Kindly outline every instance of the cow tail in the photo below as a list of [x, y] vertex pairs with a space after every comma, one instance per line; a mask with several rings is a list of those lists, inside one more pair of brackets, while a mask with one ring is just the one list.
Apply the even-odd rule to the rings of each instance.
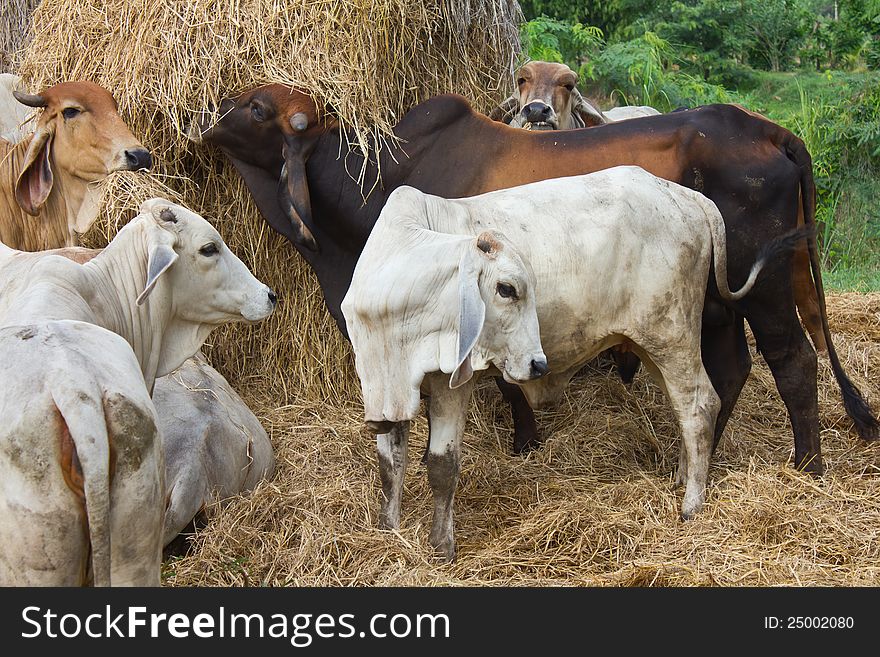
[[715, 280], [720, 296], [729, 301], [738, 301], [751, 291], [759, 275], [769, 264], [773, 264], [782, 255], [793, 250], [799, 241], [815, 229], [806, 227], [793, 230], [771, 241], [764, 246], [753, 264], [746, 282], [737, 291], [731, 291], [729, 287], [727, 265], [727, 254], [725, 224], [719, 211], [713, 202], [700, 194], [699, 199], [703, 206], [711, 233]]
[[786, 156], [800, 169], [800, 181], [805, 227], [813, 227], [812, 235], [808, 239], [808, 250], [812, 275], [815, 287], [823, 332], [828, 349], [828, 354], [834, 375], [842, 394], [845, 410], [854, 423], [860, 437], [866, 440], [877, 440], [880, 436], [880, 424], [861, 392], [852, 382], [845, 373], [832, 341], [827, 316], [815, 226], [816, 196], [811, 157], [804, 144], [800, 139], [789, 133], [784, 143]]
[[110, 445], [103, 405], [92, 396], [85, 400], [78, 395], [72, 398], [70, 394], [56, 394], [53, 390], [53, 399], [69, 431], [82, 471], [87, 523], [90, 542], [94, 586], [111, 586], [111, 534], [110, 511]]

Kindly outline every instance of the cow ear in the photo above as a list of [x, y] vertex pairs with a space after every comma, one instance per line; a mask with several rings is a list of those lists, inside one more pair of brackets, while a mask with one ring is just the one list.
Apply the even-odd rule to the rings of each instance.
[[278, 198], [281, 209], [289, 218], [295, 239], [295, 243], [311, 251], [319, 251], [318, 244], [307, 224], [312, 221], [310, 195], [306, 172], [306, 163], [317, 142], [317, 137], [297, 134], [286, 136], [283, 149], [284, 165], [279, 179]]
[[484, 324], [486, 308], [480, 293], [479, 278], [481, 268], [477, 251], [480, 247], [475, 243], [470, 243], [462, 257], [459, 264], [459, 312], [457, 364], [450, 377], [449, 387], [454, 390], [469, 381], [473, 375], [473, 369], [471, 361], [471, 353], [480, 335]]
[[33, 136], [26, 152], [23, 167], [15, 185], [15, 196], [18, 204], [28, 215], [37, 216], [52, 190], [54, 179], [50, 161], [54, 132], [50, 126], [44, 124]]
[[[148, 251], [147, 275], [144, 289], [137, 298], [136, 302], [138, 306], [143, 305], [154, 289], [159, 279], [177, 260], [178, 255], [173, 248], [176, 242], [176, 233], [164, 227], [158, 223], [147, 225], [148, 237], [147, 241]], [[158, 211], [161, 217], [159, 221], [163, 223], [176, 223], [176, 219], [172, 220], [173, 212], [169, 209], [160, 209], [154, 206], [153, 211]]]
[[495, 121], [509, 124], [514, 116], [519, 106], [518, 96], [514, 94], [507, 99], [497, 107], [489, 114], [489, 118]]
[[583, 127], [592, 127], [606, 124], [610, 122], [604, 114], [585, 99], [575, 87], [571, 92], [572, 100], [572, 113], [583, 123]]

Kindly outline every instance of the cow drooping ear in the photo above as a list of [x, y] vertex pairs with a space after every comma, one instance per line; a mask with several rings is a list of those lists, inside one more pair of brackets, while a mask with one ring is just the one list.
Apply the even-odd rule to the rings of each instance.
[[147, 275], [144, 289], [137, 298], [136, 302], [138, 306], [142, 305], [152, 292], [161, 276], [174, 264], [178, 257], [174, 247], [177, 241], [177, 233], [175, 228], [178, 221], [171, 203], [166, 201], [163, 205], [162, 199], [152, 199], [141, 205], [141, 213], [149, 215], [152, 220], [146, 225], [148, 257]]
[[592, 127], [606, 124], [610, 122], [604, 114], [585, 99], [575, 87], [571, 92], [572, 108], [572, 116], [578, 118], [583, 125], [578, 127]]
[[515, 93], [497, 107], [489, 114], [489, 118], [495, 121], [502, 122], [508, 125], [519, 110], [519, 101], [518, 97]]
[[306, 163], [316, 145], [320, 134], [309, 135], [303, 134], [309, 128], [305, 114], [299, 113], [292, 116], [290, 122], [295, 132], [292, 136], [285, 134], [283, 151], [284, 163], [279, 181], [278, 194], [279, 204], [290, 220], [296, 243], [311, 251], [318, 251], [319, 247], [307, 223], [312, 221], [310, 196], [306, 171]]
[[33, 216], [39, 215], [41, 208], [46, 201], [52, 190], [54, 179], [50, 161], [52, 145], [54, 137], [54, 127], [49, 124], [40, 126], [32, 138], [25, 155], [23, 167], [15, 185], [15, 196], [17, 202], [24, 212]]
[[454, 390], [472, 379], [474, 370], [471, 360], [471, 354], [482, 331], [485, 319], [486, 307], [479, 290], [479, 279], [482, 268], [481, 258], [488, 256], [493, 257], [491, 243], [481, 236], [469, 243], [459, 263], [459, 301], [458, 350], [455, 368], [450, 376], [449, 387]]

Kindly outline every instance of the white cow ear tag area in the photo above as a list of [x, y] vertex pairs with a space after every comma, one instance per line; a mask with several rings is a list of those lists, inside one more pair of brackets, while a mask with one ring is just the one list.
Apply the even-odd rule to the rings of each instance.
[[155, 223], [148, 227], [148, 241], [149, 255], [145, 287], [136, 300], [137, 305], [142, 305], [153, 290], [160, 276], [172, 266], [178, 257], [173, 247], [177, 240], [177, 236], [173, 229], [178, 220], [171, 208], [154, 205], [148, 209]]
[[449, 387], [454, 390], [469, 381], [473, 375], [473, 369], [471, 361], [471, 353], [482, 331], [485, 318], [486, 308], [480, 293], [479, 284], [480, 265], [476, 249], [484, 250], [481, 246], [469, 245], [459, 262], [459, 332], [457, 364], [450, 377]]
[[170, 268], [178, 258], [177, 254], [168, 244], [157, 244], [150, 250], [148, 266], [147, 280], [144, 289], [137, 299], [136, 302], [139, 306], [143, 304], [153, 290], [160, 276]]

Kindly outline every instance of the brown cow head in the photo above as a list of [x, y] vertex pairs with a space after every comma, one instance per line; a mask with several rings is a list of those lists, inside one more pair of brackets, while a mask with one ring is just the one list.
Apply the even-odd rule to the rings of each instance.
[[540, 130], [569, 129], [601, 125], [608, 122], [602, 113], [583, 98], [576, 88], [578, 75], [564, 64], [541, 61], [533, 61], [521, 67], [517, 73], [517, 91], [489, 116], [494, 120], [502, 121], [516, 127], [529, 127]]
[[116, 102], [107, 90], [90, 82], [67, 82], [53, 86], [36, 95], [13, 91], [15, 98], [22, 104], [43, 110], [37, 121], [36, 128], [25, 155], [24, 165], [16, 183], [15, 193], [18, 204], [28, 214], [36, 216], [51, 192], [54, 182], [53, 167], [76, 179], [89, 183], [101, 180], [113, 171], [149, 169], [152, 164], [151, 154], [136, 139], [118, 114]]
[[[218, 110], [219, 118], [215, 123], [211, 113], [205, 112], [189, 131], [190, 139], [216, 144], [232, 158], [267, 171], [277, 170], [276, 158], [280, 153], [283, 158], [277, 192], [278, 202], [290, 222], [295, 242], [313, 251], [320, 249], [307, 224], [312, 222], [310, 196], [306, 176], [306, 163], [319, 138], [332, 125], [326, 121], [312, 98], [301, 92], [283, 85], [273, 84], [250, 90], [235, 98], [222, 101]], [[241, 171], [246, 181], [248, 173]]]

